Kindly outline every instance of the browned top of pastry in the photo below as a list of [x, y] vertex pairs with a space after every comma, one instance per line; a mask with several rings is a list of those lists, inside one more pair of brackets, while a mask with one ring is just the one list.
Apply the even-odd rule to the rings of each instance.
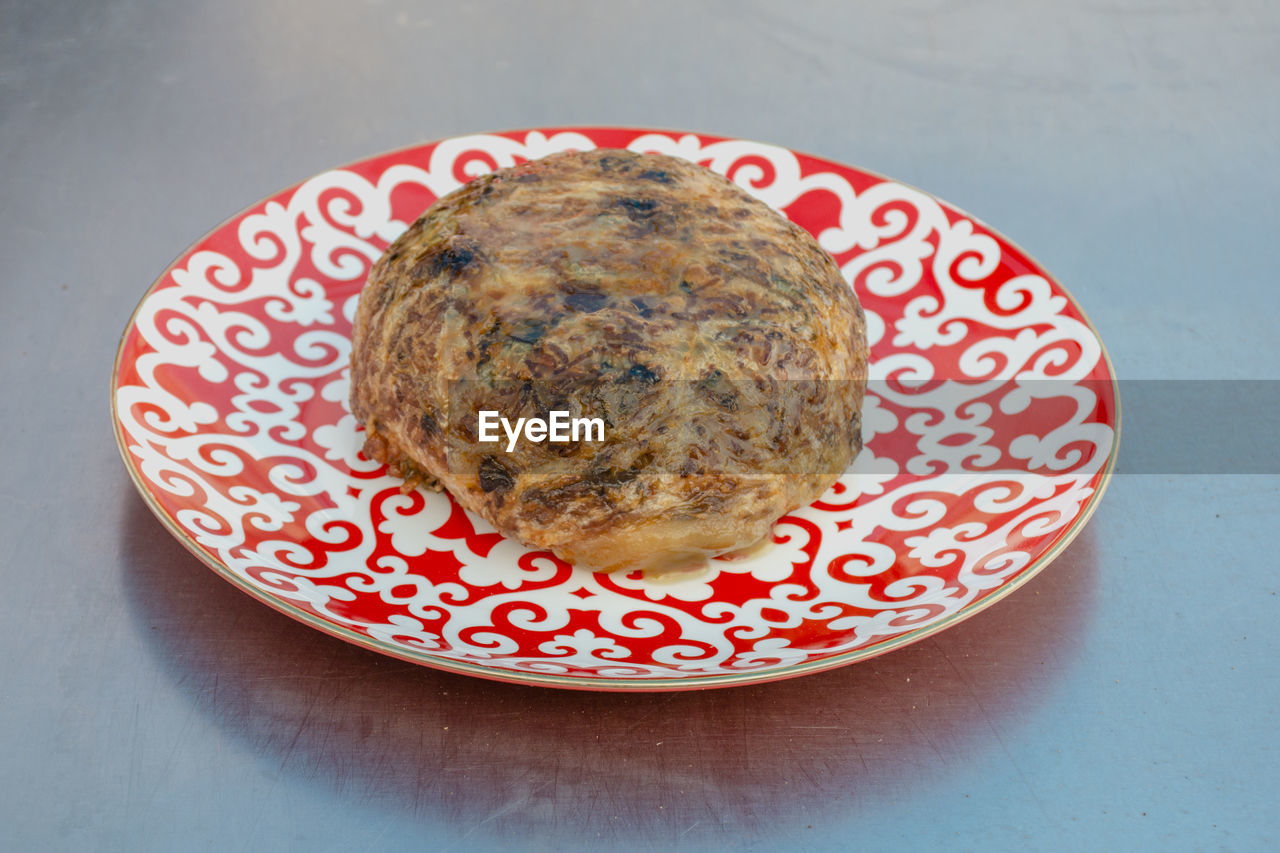
[[[480, 177], [433, 205], [376, 263], [360, 302], [354, 335], [352, 407], [369, 431], [369, 452], [406, 474], [440, 482], [466, 506], [526, 543], [575, 557], [573, 542], [649, 527], [671, 540], [673, 522], [716, 514], [759, 537], [780, 514], [817, 496], [848, 463], [860, 445], [857, 422], [867, 362], [862, 312], [834, 263], [809, 234], [720, 176], [682, 159], [612, 150], [557, 154]], [[497, 409], [509, 417], [543, 415], [556, 408], [607, 420], [606, 441], [594, 444], [523, 443], [514, 451], [476, 441], [479, 408]], [[689, 522], [705, 541], [709, 517]]]

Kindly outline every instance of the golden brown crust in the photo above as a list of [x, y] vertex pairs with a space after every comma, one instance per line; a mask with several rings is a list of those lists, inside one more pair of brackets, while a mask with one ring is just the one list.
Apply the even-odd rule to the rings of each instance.
[[[433, 479], [502, 532], [588, 567], [606, 570], [667, 565], [742, 547], [766, 535], [777, 517], [818, 497], [860, 449], [859, 414], [868, 360], [862, 311], [834, 263], [807, 233], [718, 175], [675, 157], [600, 150], [559, 154], [480, 177], [434, 204], [374, 265], [356, 315], [352, 360], [352, 411], [367, 426], [366, 454], [429, 486]], [[559, 444], [522, 442], [513, 450], [477, 441], [477, 410], [497, 410], [507, 417], [542, 415], [557, 408], [608, 422], [604, 443]]]

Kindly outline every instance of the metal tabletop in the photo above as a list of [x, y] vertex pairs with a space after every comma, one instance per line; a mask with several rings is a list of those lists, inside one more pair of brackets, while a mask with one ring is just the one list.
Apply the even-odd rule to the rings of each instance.
[[[106, 398], [114, 346], [139, 297], [170, 260], [221, 220], [270, 193], [333, 166], [416, 142], [474, 131], [577, 124], [670, 127], [768, 141], [894, 176], [970, 211], [1017, 241], [1072, 291], [1101, 333], [1121, 380], [1279, 380], [1280, 6], [1264, 2], [1121, 2], [678, 3], [186, 2], [0, 2], [0, 263], [5, 464], [0, 511], [0, 847], [12, 850], [671, 850], [1263, 850], [1280, 844], [1277, 773], [1277, 463], [1268, 450], [1251, 468], [1249, 448], [1270, 434], [1253, 408], [1214, 407], [1196, 441], [1177, 441], [1198, 399], [1126, 407], [1121, 470], [1084, 534], [1052, 565], [1005, 601], [925, 641], [854, 666], [790, 681], [713, 691], [647, 695], [595, 694], [506, 685], [432, 671], [349, 646], [273, 612], [220, 580], [163, 530], [136, 494], [114, 445]], [[1194, 454], [1234, 421], [1244, 460], [1183, 473], [1172, 450], [1125, 469], [1126, 450], [1169, 443]]]

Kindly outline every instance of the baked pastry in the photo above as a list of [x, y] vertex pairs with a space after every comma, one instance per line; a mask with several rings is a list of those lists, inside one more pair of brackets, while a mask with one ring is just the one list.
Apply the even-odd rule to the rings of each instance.
[[[479, 177], [433, 204], [375, 263], [359, 302], [353, 335], [351, 407], [366, 429], [365, 455], [386, 463], [411, 486], [441, 487], [504, 534], [590, 570], [670, 569], [747, 547], [767, 536], [778, 517], [821, 496], [861, 449], [860, 416], [867, 362], [864, 315], [834, 262], [808, 233], [721, 176], [683, 159], [618, 150], [558, 153]], [[563, 435], [582, 425], [575, 441], [551, 441], [558, 418]]]

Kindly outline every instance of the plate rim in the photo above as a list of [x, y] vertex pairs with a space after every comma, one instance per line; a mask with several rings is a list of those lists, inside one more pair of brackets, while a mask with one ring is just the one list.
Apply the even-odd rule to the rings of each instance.
[[595, 131], [615, 131], [697, 136], [701, 139], [732, 140], [781, 148], [797, 156], [841, 166], [921, 193], [977, 224], [1028, 259], [1073, 308], [1099, 344], [1101, 359], [1107, 370], [1114, 403], [1113, 441], [1096, 487], [1069, 527], [1012, 580], [988, 595], [935, 622], [913, 629], [876, 645], [770, 669], [746, 670], [742, 672], [660, 678], [589, 677], [501, 669], [424, 653], [419, 654], [332, 623], [267, 593], [241, 578], [205, 550], [156, 501], [130, 454], [118, 409], [119, 379], [125, 348], [143, 305], [193, 248], [254, 208], [284, 193], [298, 190], [314, 174], [267, 194], [226, 217], [183, 248], [145, 290], [128, 317], [118, 341], [110, 375], [110, 412], [117, 449], [137, 493], [165, 529], [214, 573], [259, 602], [314, 629], [370, 651], [429, 668], [504, 683], [584, 691], [628, 693], [703, 690], [779, 681], [832, 670], [881, 655], [927, 638], [976, 615], [1015, 592], [1057, 559], [1081, 532], [1098, 507], [1114, 473], [1122, 432], [1122, 406], [1115, 368], [1101, 334], [1076, 298], [1059, 280], [1019, 244], [983, 220], [925, 190], [878, 172], [778, 144], [691, 130], [639, 126], [572, 125], [504, 129], [455, 134], [388, 149], [331, 168], [340, 169], [469, 136], [575, 132], [590, 136]]

